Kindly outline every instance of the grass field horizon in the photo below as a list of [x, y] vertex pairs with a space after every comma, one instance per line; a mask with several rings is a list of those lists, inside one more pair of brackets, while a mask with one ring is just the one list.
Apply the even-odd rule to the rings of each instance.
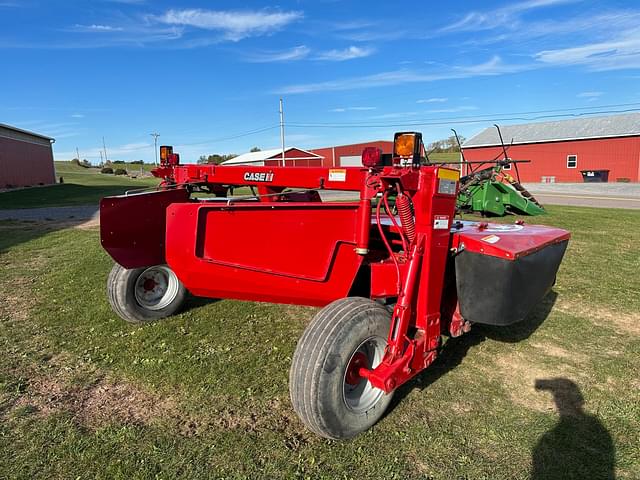
[[[67, 206], [97, 205], [102, 197], [121, 194], [126, 191], [156, 186], [160, 181], [156, 178], [147, 175], [154, 165], [149, 164], [142, 165], [145, 175], [134, 178], [124, 175], [102, 174], [99, 168], [87, 168], [76, 165], [69, 161], [54, 161], [57, 183], [61, 177], [65, 180], [63, 184], [25, 188], [0, 192], [0, 209], [10, 209]], [[431, 156], [431, 160], [435, 162], [456, 161], [460, 158], [458, 153], [438, 153]], [[132, 177], [139, 173], [141, 165], [137, 164], [114, 164], [113, 169], [125, 168]], [[249, 194], [248, 188], [236, 189], [237, 194]]]
[[[57, 183], [62, 176], [65, 183], [46, 186], [18, 189], [10, 191], [0, 192], [0, 209], [51, 207], [64, 206], [97, 205], [102, 197], [121, 194], [128, 190], [151, 187], [158, 184], [159, 180], [153, 177], [130, 178], [124, 175], [102, 174], [98, 168], [86, 168], [67, 162], [55, 161]], [[129, 168], [129, 164], [122, 167]], [[130, 170], [130, 174], [136, 173]], [[114, 165], [115, 169], [119, 165]]]

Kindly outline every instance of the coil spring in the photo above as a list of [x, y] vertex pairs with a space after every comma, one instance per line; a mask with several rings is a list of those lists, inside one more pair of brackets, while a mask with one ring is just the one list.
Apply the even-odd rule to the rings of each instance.
[[413, 242], [415, 235], [415, 224], [411, 205], [411, 201], [408, 196], [401, 194], [396, 197], [395, 205], [400, 218], [403, 231], [409, 242]]

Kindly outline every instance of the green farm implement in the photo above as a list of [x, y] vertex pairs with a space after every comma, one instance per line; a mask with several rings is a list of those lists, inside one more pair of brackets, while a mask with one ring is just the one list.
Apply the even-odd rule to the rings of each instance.
[[[485, 216], [504, 216], [510, 214], [529, 215], [533, 216], [546, 213], [541, 204], [523, 187], [519, 181], [504, 171], [506, 167], [514, 166], [517, 176], [519, 177], [517, 165], [529, 161], [525, 160], [513, 160], [508, 158], [506, 149], [503, 142], [503, 158], [476, 162], [467, 162], [461, 145], [462, 164], [466, 166], [468, 173], [460, 178], [460, 188], [457, 200], [457, 210], [464, 213], [475, 213]], [[502, 137], [499, 128], [496, 124], [501, 141]], [[483, 167], [491, 163], [495, 164], [488, 167]], [[453, 130], [457, 139], [457, 133]]]

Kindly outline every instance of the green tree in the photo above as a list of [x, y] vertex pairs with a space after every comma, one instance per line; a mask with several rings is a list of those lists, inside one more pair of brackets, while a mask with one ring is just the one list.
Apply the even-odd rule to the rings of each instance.
[[196, 163], [201, 164], [216, 164], [214, 165], [220, 164], [225, 161], [235, 157], [238, 155], [232, 154], [211, 154], [207, 156], [201, 155]]
[[[435, 141], [430, 144], [427, 149], [429, 152], [440, 153], [456, 153], [460, 151], [458, 143], [455, 136], [453, 135], [445, 139]], [[461, 145], [467, 139], [463, 136], [459, 136]]]

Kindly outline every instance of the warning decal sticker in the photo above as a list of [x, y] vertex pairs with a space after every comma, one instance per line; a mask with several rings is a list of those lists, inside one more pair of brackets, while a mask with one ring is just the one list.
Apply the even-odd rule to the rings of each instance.
[[449, 216], [443, 215], [435, 215], [434, 217], [433, 228], [434, 230], [441, 229], [449, 229]]
[[481, 238], [481, 240], [487, 243], [493, 244], [497, 243], [500, 239], [500, 237], [496, 235], [491, 235]]
[[330, 181], [339, 182], [345, 182], [346, 180], [346, 176], [347, 170], [345, 169], [330, 169], [329, 172], [329, 176], [328, 180]]

